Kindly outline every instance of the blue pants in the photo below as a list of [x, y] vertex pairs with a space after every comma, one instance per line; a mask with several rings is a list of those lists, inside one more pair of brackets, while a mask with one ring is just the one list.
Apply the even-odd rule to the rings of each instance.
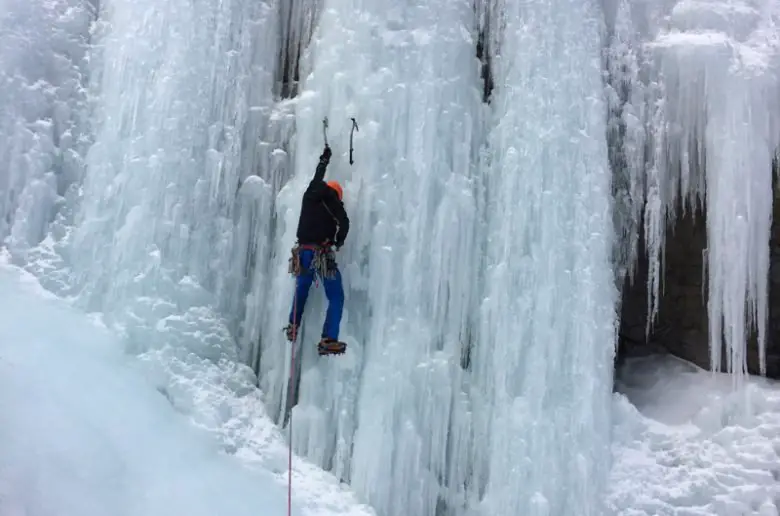
[[[344, 300], [344, 296], [341, 273], [337, 268], [335, 274], [332, 279], [322, 278], [326, 296], [329, 301], [322, 333], [322, 337], [338, 340], [340, 323], [342, 316]], [[314, 251], [307, 249], [300, 250], [301, 273], [296, 279], [296, 291], [290, 313], [289, 322], [299, 327], [310, 288], [315, 278], [315, 273], [312, 267], [312, 261], [314, 257]]]

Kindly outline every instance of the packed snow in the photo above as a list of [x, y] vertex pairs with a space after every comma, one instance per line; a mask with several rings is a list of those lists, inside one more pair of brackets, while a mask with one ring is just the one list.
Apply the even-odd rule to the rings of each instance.
[[[257, 431], [266, 433], [265, 457], [244, 448], [229, 456], [207, 430], [192, 425], [186, 416], [172, 409], [169, 400], [148, 381], [141, 363], [123, 353], [115, 335], [98, 322], [42, 289], [34, 278], [19, 269], [4, 264], [0, 266], [0, 408], [0, 510], [1, 516], [167, 516], [287, 514], [287, 458], [285, 442], [270, 420], [259, 415], [254, 421]], [[317, 516], [340, 515], [369, 516], [375, 513], [354, 501], [354, 496], [332, 477], [294, 457], [293, 514]], [[267, 469], [269, 464], [278, 464], [276, 472]], [[259, 406], [261, 401], [253, 396], [251, 401]]]
[[661, 355], [629, 359], [620, 372], [613, 407], [613, 463], [608, 498], [609, 508], [615, 516], [777, 516], [780, 512], [780, 383], [756, 378], [747, 379], [742, 389], [734, 390], [732, 378], [725, 374], [712, 374], [673, 357]]

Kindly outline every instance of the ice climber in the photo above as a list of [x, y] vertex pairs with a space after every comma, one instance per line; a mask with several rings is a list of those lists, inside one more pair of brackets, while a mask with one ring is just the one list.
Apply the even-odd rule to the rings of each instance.
[[326, 144], [320, 157], [315, 174], [303, 196], [300, 216], [297, 231], [297, 240], [290, 259], [290, 273], [296, 276], [296, 286], [289, 318], [289, 324], [285, 329], [287, 338], [291, 343], [296, 340], [301, 319], [310, 288], [317, 275], [321, 279], [328, 302], [328, 306], [320, 340], [318, 347], [319, 355], [342, 354], [346, 348], [346, 344], [338, 340], [344, 301], [344, 295], [341, 275], [336, 262], [333, 247], [337, 250], [343, 245], [349, 230], [349, 220], [342, 201], [343, 193], [341, 185], [335, 181], [324, 182], [325, 173], [331, 157], [331, 148]]

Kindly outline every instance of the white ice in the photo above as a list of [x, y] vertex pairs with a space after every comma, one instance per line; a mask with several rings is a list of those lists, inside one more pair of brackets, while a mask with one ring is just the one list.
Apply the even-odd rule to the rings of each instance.
[[667, 222], [681, 215], [680, 204], [688, 211], [697, 204], [703, 205], [707, 228], [706, 266], [711, 369], [733, 371], [738, 384], [746, 370], [746, 345], [755, 335], [760, 351], [760, 369], [765, 372], [764, 349], [767, 338], [769, 243], [773, 198], [772, 160], [780, 146], [780, 79], [780, 3], [770, 0], [755, 0], [750, 2], [684, 1], [675, 4], [664, 27], [652, 36], [648, 48], [652, 50], [655, 68], [652, 74], [663, 94], [654, 101], [655, 113], [650, 123], [655, 149], [649, 162], [645, 231], [651, 263], [651, 292], [654, 310], [659, 299], [662, 254]]
[[[574, 510], [596, 515], [608, 465], [599, 458], [607, 447], [615, 298], [610, 265], [609, 171], [606, 152], [597, 8], [577, 2], [494, 2], [480, 6], [481, 22], [470, 1], [446, 0], [416, 5], [381, 1], [325, 2], [314, 40], [305, 57], [304, 91], [296, 106], [296, 174], [278, 195], [275, 258], [266, 326], [261, 331], [260, 383], [269, 395], [269, 413], [280, 414], [286, 402], [288, 359], [279, 330], [293, 302], [285, 263], [294, 240], [301, 195], [311, 177], [323, 144], [320, 120], [327, 115], [334, 154], [327, 176], [343, 181], [352, 230], [340, 257], [347, 298], [342, 334], [350, 349], [342, 360], [321, 360], [312, 347], [319, 337], [325, 303], [321, 292], [313, 291], [304, 316], [299, 405], [292, 412], [299, 432], [294, 449], [348, 480], [381, 514], [393, 515], [506, 511], [528, 514], [556, 514]], [[491, 107], [482, 104], [482, 86], [475, 51], [478, 27], [489, 28], [496, 86]], [[350, 116], [361, 123], [355, 137], [356, 165], [348, 164]], [[576, 36], [562, 44], [554, 28]]]
[[[299, 432], [293, 443], [296, 450], [346, 479], [383, 515], [434, 514], [440, 504], [466, 505], [462, 495], [466, 456], [453, 454], [467, 438], [467, 429], [448, 431], [462, 387], [461, 350], [466, 343], [474, 286], [476, 208], [473, 164], [480, 144], [479, 125], [482, 111], [478, 91], [478, 64], [474, 55], [474, 20], [471, 1], [457, 0], [404, 5], [381, 1], [325, 3], [313, 43], [306, 53], [303, 92], [296, 106], [296, 176], [278, 193], [275, 260], [270, 266], [273, 303], [265, 303], [267, 324], [262, 329], [261, 385], [269, 394], [269, 413], [278, 414], [286, 399], [289, 357], [278, 328], [286, 322], [292, 299], [286, 260], [295, 237], [301, 194], [310, 180], [323, 145], [320, 120], [328, 116], [330, 141], [334, 154], [327, 176], [344, 183], [346, 208], [353, 224], [345, 247], [338, 257], [343, 273], [347, 300], [341, 335], [350, 347], [344, 358], [322, 361], [313, 351], [319, 337], [325, 305], [321, 289], [313, 289], [306, 307], [302, 336], [300, 398], [293, 415]], [[350, 117], [356, 117], [360, 130], [354, 134], [355, 166], [349, 166]], [[257, 285], [256, 296], [267, 295], [267, 285]]]
[[61, 196], [72, 183], [81, 177], [85, 141], [81, 126], [85, 113], [85, 95], [78, 67], [85, 60], [88, 29], [92, 16], [87, 0], [54, 0], [47, 2], [31, 2], [24, 0], [3, 0], [0, 4], [0, 237], [20, 261], [27, 259], [28, 250], [46, 236], [49, 223], [61, 205]]
[[[385, 0], [259, 1], [164, 0], [103, 0], [88, 34], [89, 2], [0, 0], [0, 70], [14, 70], [4, 84], [14, 103], [0, 105], [0, 161], [22, 163], [0, 177], [0, 232], [16, 259], [54, 290], [95, 312], [118, 335], [114, 344], [142, 357], [142, 370], [173, 406], [213, 433], [221, 448], [283, 475], [286, 444], [267, 420], [285, 423], [290, 352], [281, 332], [291, 303], [292, 282], [286, 268], [301, 198], [322, 146], [320, 119], [328, 115], [334, 157], [327, 175], [342, 181], [353, 228], [339, 258], [348, 295], [342, 334], [351, 349], [341, 360], [320, 360], [313, 351], [325, 309], [321, 291], [313, 290], [304, 322], [292, 447], [315, 465], [330, 470], [385, 516], [448, 514], [460, 516], [503, 509], [523, 514], [599, 514], [600, 493], [606, 482], [615, 300], [610, 251], [614, 250], [606, 110], [600, 58], [604, 41], [598, 1], [480, 1], [458, 0], [389, 3]], [[629, 130], [626, 146], [629, 232], [636, 231], [644, 143], [654, 144], [658, 159], [649, 164], [647, 215], [651, 255], [660, 258], [668, 209], [678, 194], [705, 191], [696, 174], [673, 175], [674, 147], [659, 130], [670, 126], [681, 139], [704, 134], [703, 113], [710, 106], [716, 123], [707, 128], [711, 167], [712, 321], [725, 314], [731, 349], [737, 351], [746, 333], [744, 300], [758, 317], [765, 311], [768, 157], [777, 129], [763, 102], [772, 98], [773, 13], [759, 2], [698, 15], [710, 2], [684, 3], [667, 19], [654, 18], [636, 35], [629, 3], [650, 10], [656, 3], [622, 2], [617, 50], [634, 86], [648, 77], [649, 57], [632, 48], [650, 34], [665, 79], [628, 95], [618, 115]], [[317, 479], [320, 487], [302, 493], [323, 506], [338, 504], [333, 478], [300, 461], [296, 478]], [[489, 107], [484, 102], [475, 45], [480, 28], [486, 31], [495, 87]], [[302, 48], [300, 96], [281, 99], [291, 77], [278, 55], [295, 59]], [[708, 96], [674, 83], [704, 70], [713, 85]], [[35, 70], [22, 65], [51, 57], [51, 76], [40, 93]], [[350, 116], [358, 119], [354, 167], [347, 162]], [[73, 45], [65, 61], [58, 57], [59, 37]], [[739, 30], [724, 30], [723, 16], [740, 21]], [[94, 44], [86, 60], [80, 53], [86, 36]], [[17, 27], [35, 36], [19, 40]], [[59, 155], [67, 166], [52, 170]], [[749, 169], [751, 181], [737, 182]]]
[[735, 391], [727, 374], [712, 374], [668, 355], [629, 359], [622, 370], [613, 406], [614, 424], [612, 449], [614, 465], [611, 473], [608, 504], [613, 514], [623, 516], [702, 516], [715, 514], [719, 516], [777, 516], [780, 500], [780, 383], [753, 378], [746, 381], [743, 390]]
[[[274, 452], [285, 471], [275, 473], [260, 465], [259, 458], [245, 451], [236, 455], [226, 455], [209, 431], [193, 426], [186, 416], [175, 411], [168, 400], [145, 377], [136, 360], [122, 353], [116, 337], [97, 321], [43, 290], [34, 278], [19, 269], [2, 264], [0, 270], [0, 367], [0, 515], [6, 516], [167, 516], [287, 514], [286, 464], [283, 441], [268, 418], [254, 420], [269, 436], [266, 465]], [[293, 515], [337, 515], [368, 516], [373, 514], [326, 476], [294, 458]]]

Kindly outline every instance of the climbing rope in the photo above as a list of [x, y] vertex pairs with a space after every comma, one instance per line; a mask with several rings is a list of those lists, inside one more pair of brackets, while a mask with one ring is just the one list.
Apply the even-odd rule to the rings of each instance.
[[292, 388], [294, 377], [295, 355], [295, 346], [297, 339], [298, 328], [297, 321], [297, 278], [296, 280], [296, 288], [294, 293], [293, 308], [293, 318], [292, 322], [294, 335], [294, 339], [291, 343], [290, 373], [288, 383], [288, 403], [290, 407], [290, 411], [288, 425], [289, 434], [288, 441], [288, 516], [292, 514], [291, 504], [292, 492], [292, 429], [293, 425], [292, 400]]

